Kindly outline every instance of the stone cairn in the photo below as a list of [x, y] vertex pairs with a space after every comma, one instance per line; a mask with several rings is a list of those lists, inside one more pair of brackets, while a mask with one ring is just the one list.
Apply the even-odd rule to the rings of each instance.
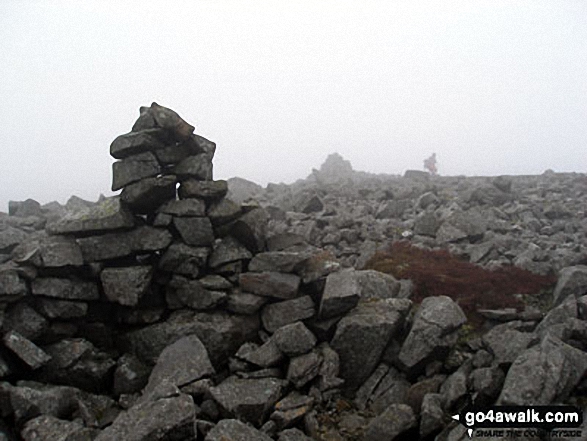
[[[523, 360], [514, 364], [504, 381], [503, 366], [510, 366], [536, 335], [511, 329], [518, 345], [508, 351], [499, 335], [480, 344], [472, 361], [447, 356], [457, 341], [458, 331], [467, 320], [459, 306], [448, 297], [425, 298], [414, 317], [402, 283], [383, 273], [342, 269], [330, 254], [286, 232], [267, 237], [268, 213], [254, 204], [239, 205], [226, 198], [227, 182], [213, 179], [211, 166], [216, 144], [200, 136], [176, 113], [155, 103], [143, 108], [131, 132], [115, 138], [109, 150], [114, 159], [112, 189], [122, 193], [50, 221], [43, 230], [21, 236], [9, 243], [10, 260], [0, 265], [0, 440], [92, 440], [101, 441], [204, 440], [208, 441], [341, 439], [390, 440], [400, 435], [410, 439], [433, 437], [442, 430], [455, 431], [449, 417], [472, 392], [489, 403], [498, 400], [504, 404], [543, 404], [565, 398], [580, 381], [587, 364], [586, 355], [550, 335], [531, 350], [535, 360], [554, 355], [562, 364], [564, 382], [551, 382], [548, 390], [517, 387], [535, 366]], [[329, 431], [328, 420], [336, 420], [337, 439]], [[557, 372], [535, 373], [554, 377]]]

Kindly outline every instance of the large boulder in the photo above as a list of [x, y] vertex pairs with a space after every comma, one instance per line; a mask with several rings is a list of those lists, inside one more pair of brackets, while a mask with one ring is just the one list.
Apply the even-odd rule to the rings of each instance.
[[456, 341], [456, 332], [466, 321], [466, 317], [461, 308], [450, 298], [446, 296], [439, 296], [435, 297], [428, 297], [424, 299], [415, 315], [412, 327], [399, 353], [399, 360], [407, 371], [414, 373], [424, 367], [426, 363], [435, 359], [440, 359], [446, 355], [449, 349]]
[[172, 384], [178, 387], [181, 387], [208, 376], [213, 375], [215, 371], [211, 363], [204, 345], [196, 335], [189, 335], [178, 340], [164, 349], [159, 357], [155, 366], [152, 371], [144, 393], [148, 394], [164, 381]]
[[94, 441], [144, 441], [195, 439], [195, 427], [196, 407], [191, 396], [183, 394], [167, 398], [163, 398], [153, 401], [145, 401], [120, 414], [112, 424], [104, 430], [96, 437]]
[[371, 374], [379, 362], [382, 354], [393, 335], [399, 330], [404, 318], [400, 311], [405, 307], [399, 303], [410, 302], [407, 300], [389, 299], [362, 303], [340, 320], [337, 326], [335, 334], [331, 342], [331, 346], [338, 354], [340, 358], [340, 377], [345, 380], [345, 387], [352, 391], [358, 388]]
[[107, 232], [114, 230], [129, 229], [135, 226], [135, 221], [132, 215], [121, 203], [119, 197], [114, 197], [105, 199], [94, 206], [74, 212], [71, 212], [59, 220], [48, 223], [46, 229], [49, 234], [68, 234], [77, 235]]
[[241, 379], [234, 377], [230, 377], [224, 381], [210, 391], [214, 399], [220, 406], [227, 417], [241, 419], [257, 426], [261, 426], [269, 414], [275, 404], [282, 396], [286, 381], [274, 378], [250, 379]]
[[565, 300], [565, 298], [572, 295], [577, 298], [587, 294], [587, 266], [583, 265], [573, 266], [564, 268], [559, 272], [558, 280], [553, 293], [553, 301], [556, 306]]
[[546, 336], [541, 344], [527, 349], [518, 356], [508, 371], [498, 403], [505, 405], [546, 405], [556, 402], [563, 402], [580, 381], [587, 370], [587, 354], [571, 346], [552, 336]]

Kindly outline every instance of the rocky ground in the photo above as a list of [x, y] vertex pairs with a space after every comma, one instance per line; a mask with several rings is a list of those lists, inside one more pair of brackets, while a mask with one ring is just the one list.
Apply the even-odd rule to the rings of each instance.
[[[587, 372], [587, 176], [579, 174], [479, 178], [431, 176], [421, 171], [409, 171], [403, 176], [372, 175], [354, 171], [350, 163], [335, 153], [305, 180], [263, 188], [241, 179], [218, 181], [211, 179], [215, 144], [199, 136], [174, 112], [154, 103], [142, 111], [131, 132], [115, 139], [109, 151], [115, 159], [112, 188], [122, 194], [90, 203], [74, 197], [64, 206], [54, 203], [42, 206], [33, 200], [9, 203], [9, 213], [0, 216], [0, 440], [207, 440], [468, 440], [465, 428], [449, 417], [468, 404], [544, 405], [568, 403], [586, 411]], [[482, 297], [502, 299], [509, 308], [483, 307]], [[459, 293], [476, 291], [462, 282], [479, 287], [479, 295], [465, 302]], [[515, 439], [549, 439], [546, 435]]]

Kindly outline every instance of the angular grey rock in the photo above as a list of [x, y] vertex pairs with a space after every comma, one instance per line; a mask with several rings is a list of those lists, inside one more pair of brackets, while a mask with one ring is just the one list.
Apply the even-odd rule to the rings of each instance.
[[5, 346], [9, 349], [28, 366], [32, 369], [37, 369], [48, 363], [51, 359], [51, 356], [33, 343], [15, 331], [10, 331], [5, 334], [2, 340]]
[[399, 353], [399, 361], [409, 370], [414, 370], [431, 360], [445, 355], [453, 340], [451, 336], [460, 326], [466, 322], [466, 317], [461, 309], [451, 298], [443, 296], [425, 298], [416, 313], [412, 327]]
[[278, 441], [312, 441], [312, 439], [304, 434], [300, 429], [295, 428], [292, 428], [281, 431], [279, 435]]
[[154, 401], [147, 401], [132, 407], [118, 416], [112, 425], [103, 430], [95, 439], [95, 441], [139, 441], [168, 440], [194, 439], [195, 435], [194, 429], [195, 425], [196, 409], [192, 397], [182, 394], [176, 397], [164, 398]]
[[345, 381], [345, 388], [354, 391], [369, 377], [378, 364], [385, 348], [392, 337], [399, 329], [403, 321], [403, 317], [394, 304], [393, 299], [388, 299], [359, 304], [356, 308], [341, 319], [337, 326], [336, 332], [331, 342], [331, 346], [338, 354], [340, 358], [341, 370], [340, 375]]
[[146, 152], [135, 155], [129, 156], [122, 160], [114, 162], [112, 165], [113, 178], [111, 190], [116, 191], [131, 183], [138, 181], [145, 178], [157, 176], [160, 172], [161, 168], [155, 156], [150, 152]]
[[165, 146], [161, 141], [161, 131], [158, 129], [148, 129], [143, 131], [131, 132], [119, 136], [110, 144], [110, 155], [117, 159], [122, 159], [129, 156], [139, 154], [144, 152], [156, 150]]
[[376, 415], [380, 414], [392, 404], [411, 404], [408, 400], [408, 393], [410, 390], [410, 384], [399, 371], [392, 367], [388, 371], [386, 374], [377, 385], [368, 400], [368, 406]]
[[151, 370], [135, 356], [131, 354], [125, 354], [117, 360], [117, 366], [114, 375], [113, 391], [115, 396], [119, 396], [122, 394], [132, 394], [140, 392], [148, 382]]
[[476, 240], [482, 237], [487, 228], [486, 220], [476, 213], [468, 212], [455, 212], [443, 221], [436, 233], [436, 239], [440, 242], [456, 242], [463, 239]]
[[165, 381], [177, 386], [179, 388], [216, 373], [211, 363], [204, 345], [196, 335], [190, 335], [181, 338], [164, 349], [158, 359], [157, 363], [151, 373], [147, 386], [145, 387], [144, 394], [149, 394], [161, 383]]
[[120, 195], [120, 199], [133, 213], [144, 214], [155, 212], [157, 208], [167, 201], [175, 199], [177, 178], [173, 175], [164, 175], [166, 176], [144, 178], [142, 180], [126, 185]]
[[181, 237], [186, 244], [194, 246], [211, 246], [214, 241], [214, 235], [212, 225], [207, 217], [175, 217], [173, 220], [173, 224], [178, 231]]
[[307, 194], [309, 195], [303, 195], [296, 203], [296, 211], [308, 214], [311, 213], [318, 213], [324, 209], [324, 203], [318, 195]]
[[77, 338], [73, 339], [65, 339], [53, 344], [44, 347], [45, 351], [51, 358], [37, 374], [37, 378], [42, 381], [54, 384], [68, 385], [90, 391], [101, 392], [110, 380], [110, 375], [116, 364], [107, 354], [97, 349], [92, 343], [84, 339]]
[[440, 394], [436, 393], [430, 393], [425, 395], [422, 403], [420, 417], [420, 437], [422, 438], [441, 430], [445, 424], [445, 419], [444, 412], [442, 408], [442, 398]]
[[230, 312], [237, 314], [243, 314], [248, 315], [257, 313], [261, 308], [264, 305], [268, 302], [269, 298], [248, 293], [235, 289], [228, 296], [226, 305], [226, 309]]
[[288, 249], [297, 245], [302, 245], [306, 243], [304, 237], [298, 234], [293, 233], [289, 232], [283, 232], [285, 233], [275, 234], [267, 237], [267, 251], [283, 251]]
[[355, 271], [349, 270], [329, 274], [326, 279], [326, 283], [323, 292], [318, 315], [322, 318], [328, 318], [343, 314], [356, 306], [360, 298], [361, 292], [361, 288]]
[[259, 426], [265, 421], [273, 407], [282, 396], [286, 381], [274, 378], [256, 379], [241, 379], [234, 377], [230, 377], [224, 381], [210, 391], [214, 399], [220, 406], [224, 414], [250, 423]]
[[223, 419], [209, 432], [206, 436], [205, 441], [272, 441], [272, 438], [260, 431], [236, 419]]
[[8, 205], [9, 209], [8, 213], [11, 216], [23, 217], [34, 216], [42, 217], [44, 213], [41, 206], [38, 202], [30, 198], [24, 201], [9, 201]]
[[403, 200], [393, 200], [382, 204], [378, 209], [375, 215], [376, 219], [386, 219], [401, 218], [404, 213], [411, 205], [411, 201], [405, 199]]
[[391, 441], [395, 439], [400, 435], [411, 429], [415, 428], [417, 424], [416, 418], [411, 407], [404, 404], [391, 404], [385, 411], [370, 422], [365, 432], [364, 441], [374, 441], [387, 440]]
[[80, 247], [73, 238], [62, 236], [42, 236], [40, 237], [30, 238], [15, 248], [12, 253], [13, 260], [19, 263], [30, 263], [38, 267], [55, 268], [70, 266], [80, 266], [84, 263]]
[[164, 166], [171, 166], [179, 163], [189, 156], [202, 153], [202, 149], [198, 146], [194, 135], [193, 135], [183, 141], [167, 145], [162, 148], [155, 150], [154, 152], [160, 164]]
[[492, 185], [481, 185], [476, 188], [470, 193], [469, 198], [469, 202], [475, 202], [479, 204], [484, 205], [499, 206], [504, 204], [512, 199], [512, 195], [503, 191], [496, 186]]
[[215, 275], [208, 275], [198, 280], [205, 289], [220, 291], [227, 291], [232, 290], [233, 286], [227, 279], [221, 276]]
[[213, 166], [211, 160], [207, 154], [202, 153], [197, 155], [189, 156], [183, 160], [172, 169], [172, 171], [180, 180], [191, 179], [206, 181], [211, 181], [213, 178]]
[[172, 200], [164, 204], [157, 210], [159, 213], [163, 213], [181, 217], [187, 216], [198, 217], [205, 217], [206, 207], [203, 201], [196, 199], [186, 199], [184, 200]]
[[301, 281], [299, 276], [292, 274], [273, 272], [254, 273], [250, 272], [239, 275], [239, 284], [242, 290], [255, 294], [280, 299], [292, 299], [299, 296], [298, 289]]
[[261, 208], [255, 208], [243, 215], [230, 225], [230, 234], [238, 240], [254, 254], [264, 251], [267, 233], [269, 218], [268, 212]]
[[215, 307], [226, 300], [227, 294], [221, 291], [213, 291], [205, 289], [199, 281], [195, 280], [185, 280], [175, 291], [175, 295], [182, 304], [190, 308], [201, 310], [210, 309]]
[[453, 410], [456, 404], [465, 397], [468, 391], [468, 377], [471, 371], [471, 367], [467, 364], [463, 364], [460, 368], [449, 376], [440, 388], [440, 393], [442, 397], [443, 408], [447, 410]]
[[4, 253], [8, 253], [19, 244], [23, 242], [28, 238], [28, 234], [23, 231], [19, 229], [8, 226], [7, 228], [0, 230], [0, 252]]
[[194, 278], [198, 276], [199, 269], [205, 266], [210, 252], [209, 248], [203, 247], [193, 247], [180, 242], [175, 242], [165, 252], [158, 263], [161, 270], [184, 275]]
[[473, 390], [483, 399], [487, 402], [493, 402], [498, 396], [503, 386], [505, 375], [501, 368], [495, 366], [493, 367], [487, 367], [476, 369], [470, 374], [470, 379]]
[[229, 199], [223, 198], [213, 203], [208, 209], [207, 214], [211, 221], [214, 226], [220, 226], [228, 223], [238, 218], [241, 214], [241, 206], [237, 204]]
[[219, 200], [226, 196], [228, 189], [227, 181], [222, 180], [208, 181], [200, 181], [192, 179], [188, 179], [182, 181], [178, 190], [178, 194], [181, 199], [194, 198], [202, 199], [208, 202]]
[[308, 352], [315, 347], [317, 340], [310, 330], [301, 322], [296, 322], [284, 326], [275, 331], [272, 337], [280, 351], [289, 356], [297, 356]]
[[140, 107], [140, 116], [134, 124], [132, 128], [132, 132], [139, 132], [142, 130], [157, 128], [163, 129], [167, 133], [175, 140], [179, 141], [183, 141], [191, 137], [195, 128], [186, 122], [174, 111], [170, 109], [153, 102], [150, 107], [144, 106]]
[[436, 206], [440, 205], [441, 202], [439, 198], [432, 192], [426, 192], [417, 198], [416, 202], [416, 206], [419, 208], [424, 209], [432, 205]]
[[28, 339], [34, 341], [45, 335], [49, 329], [49, 324], [48, 320], [27, 304], [22, 302], [19, 302], [10, 307], [6, 310], [3, 327], [5, 331], [13, 330]]
[[[288, 427], [291, 427], [304, 417], [311, 409], [315, 400], [311, 397], [303, 395], [296, 391], [293, 391], [275, 405], [275, 410], [270, 417], [271, 421], [275, 422], [278, 430], [282, 430]], [[285, 433], [291, 433], [291, 431], [286, 430]], [[303, 432], [299, 431], [302, 435], [303, 435]], [[283, 435], [284, 431], [280, 434]]]
[[85, 427], [78, 422], [62, 420], [49, 415], [42, 415], [26, 422], [21, 432], [21, 436], [24, 441], [92, 441], [95, 436], [94, 432], [90, 429]]
[[301, 388], [318, 376], [320, 372], [320, 368], [323, 360], [322, 357], [318, 351], [311, 351], [313, 352], [291, 358], [288, 368], [286, 377], [297, 389]]
[[98, 286], [94, 283], [71, 279], [46, 277], [48, 278], [38, 278], [32, 281], [31, 286], [33, 295], [37, 295], [68, 300], [99, 300]]
[[398, 296], [402, 284], [392, 276], [375, 270], [363, 270], [354, 272], [357, 282], [360, 287], [360, 300], [382, 299], [399, 297]]
[[315, 306], [310, 296], [303, 296], [298, 298], [281, 302], [273, 303], [266, 305], [263, 309], [261, 317], [264, 328], [269, 332], [273, 333], [281, 327], [291, 323], [309, 318], [315, 315]]
[[64, 300], [39, 298], [36, 302], [36, 306], [39, 312], [49, 319], [61, 319], [65, 320], [83, 317], [88, 313], [88, 304], [84, 302], [80, 302]]
[[573, 295], [567, 297], [563, 302], [551, 309], [534, 330], [534, 334], [540, 339], [549, 333], [560, 338], [565, 341], [572, 333], [574, 319], [579, 318], [578, 301]]
[[243, 260], [249, 260], [254, 256], [241, 244], [234, 237], [229, 236], [222, 239], [215, 244], [209, 260], [209, 266], [212, 268], [217, 268], [227, 263]]
[[521, 332], [513, 328], [507, 324], [498, 325], [493, 328], [482, 337], [483, 341], [491, 353], [494, 355], [494, 359], [497, 364], [509, 366], [526, 348], [533, 344], [538, 342], [537, 338], [534, 334], [527, 332]]
[[98, 261], [119, 258], [145, 252], [151, 252], [163, 250], [169, 246], [172, 240], [172, 236], [170, 232], [161, 228], [154, 228], [150, 226], [141, 226], [131, 231], [120, 233], [112, 233], [96, 236], [92, 236], [76, 239], [81, 249], [84, 261], [88, 263]]
[[354, 402], [359, 410], [365, 410], [370, 399], [373, 393], [384, 377], [386, 376], [390, 369], [389, 366], [381, 362], [365, 382], [364, 382], [356, 392]]
[[273, 339], [270, 339], [260, 346], [253, 344], [245, 343], [235, 355], [238, 358], [263, 368], [266, 368], [278, 365], [284, 359], [284, 355], [280, 350]]
[[70, 234], [75, 235], [108, 232], [112, 230], [130, 229], [136, 224], [133, 215], [121, 204], [121, 199], [117, 197], [111, 198], [107, 198], [93, 206], [79, 211], [69, 213], [59, 220], [48, 223], [46, 229], [47, 233], [52, 234]]
[[546, 405], [556, 402], [563, 402], [579, 382], [581, 378], [587, 370], [587, 354], [551, 336], [546, 336], [541, 344], [528, 349], [521, 353], [512, 365], [507, 374], [502, 391], [497, 403], [507, 405]]
[[28, 294], [28, 289], [25, 281], [20, 278], [17, 271], [15, 269], [7, 268], [0, 268], [0, 300], [4, 302], [11, 302], [16, 301]]
[[553, 301], [556, 306], [565, 300], [565, 298], [572, 295], [577, 298], [587, 294], [587, 266], [583, 265], [576, 265], [578, 266], [567, 267], [562, 269], [559, 274], [557, 283], [553, 293]]
[[424, 212], [415, 218], [413, 230], [414, 234], [426, 236], [435, 237], [440, 226], [441, 222], [433, 212]]
[[148, 362], [154, 363], [164, 348], [186, 335], [194, 334], [198, 336], [206, 348], [213, 364], [216, 368], [223, 363], [245, 342], [255, 339], [260, 326], [258, 317], [254, 315], [231, 315], [223, 311], [205, 312], [179, 311], [172, 314], [167, 321], [148, 326], [122, 335], [119, 340], [122, 349], [128, 352], [136, 354], [139, 358]]
[[106, 298], [110, 301], [129, 306], [134, 306], [138, 305], [142, 297], [149, 292], [153, 272], [151, 266], [136, 266], [134, 267], [106, 268], [101, 272], [100, 277]]
[[248, 268], [252, 272], [271, 272], [296, 273], [300, 267], [311, 255], [310, 253], [281, 251], [257, 253], [251, 261]]
[[0, 385], [0, 395], [3, 412], [14, 415], [14, 419], [18, 423], [28, 420], [40, 415], [50, 415], [59, 418], [69, 418], [78, 407], [76, 403], [77, 397], [79, 391], [71, 387], [53, 386], [32, 382], [19, 382], [17, 387], [3, 381]]

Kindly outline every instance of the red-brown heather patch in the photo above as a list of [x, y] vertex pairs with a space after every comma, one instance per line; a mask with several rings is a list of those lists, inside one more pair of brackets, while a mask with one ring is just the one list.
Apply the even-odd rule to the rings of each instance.
[[366, 268], [393, 275], [396, 279], [411, 279], [415, 286], [415, 291], [411, 300], [419, 303], [424, 297], [445, 295], [450, 297], [460, 305], [472, 325], [480, 325], [484, 320], [475, 312], [479, 309], [515, 308], [520, 311], [525, 307], [521, 301], [512, 294], [537, 294], [546, 289], [551, 289], [556, 282], [556, 277], [538, 275], [514, 266], [508, 266], [493, 270], [489, 270], [461, 259], [445, 250], [430, 250], [418, 248], [406, 241], [395, 241], [387, 250], [376, 253], [367, 263]]

